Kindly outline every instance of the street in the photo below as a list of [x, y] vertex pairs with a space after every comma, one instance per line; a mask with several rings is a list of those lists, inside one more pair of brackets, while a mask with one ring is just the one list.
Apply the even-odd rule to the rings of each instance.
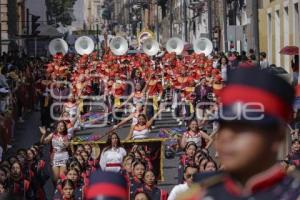
[[[0, 0], [0, 199], [33, 200], [90, 200], [106, 198], [118, 200], [177, 200], [198, 199], [221, 200], [225, 199], [288, 200], [300, 199], [300, 179], [292, 173], [300, 168], [300, 14], [299, 10], [300, 0], [141, 0]], [[190, 189], [200, 182], [205, 186], [194, 196]]]

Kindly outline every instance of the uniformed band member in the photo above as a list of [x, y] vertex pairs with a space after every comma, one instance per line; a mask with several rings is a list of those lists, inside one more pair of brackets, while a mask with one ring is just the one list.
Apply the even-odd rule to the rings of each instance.
[[270, 200], [295, 200], [300, 199], [300, 173], [295, 171], [291, 174], [286, 174], [282, 167], [277, 162], [277, 157], [280, 145], [284, 139], [285, 135], [284, 125], [291, 119], [294, 94], [293, 88], [284, 80], [279, 77], [254, 69], [239, 69], [228, 74], [228, 86], [221, 92], [220, 121], [220, 127], [216, 138], [215, 145], [221, 164], [224, 168], [224, 172], [213, 175], [199, 175], [194, 177], [194, 180], [199, 183], [190, 191], [179, 199], [188, 200], [237, 200], [241, 199]]
[[99, 200], [97, 199], [106, 200], [128, 200], [128, 192], [127, 183], [124, 177], [121, 175], [117, 173], [111, 172], [102, 172], [98, 170], [91, 175], [90, 180], [89, 186], [88, 186], [86, 194], [86, 199], [89, 200]]

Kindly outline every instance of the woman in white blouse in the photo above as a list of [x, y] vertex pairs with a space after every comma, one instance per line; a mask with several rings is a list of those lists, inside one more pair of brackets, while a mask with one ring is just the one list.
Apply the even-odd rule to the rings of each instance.
[[119, 172], [121, 169], [124, 156], [126, 156], [127, 152], [126, 151], [123, 147], [121, 147], [120, 139], [117, 133], [113, 133], [109, 135], [106, 143], [106, 147], [103, 150], [100, 159], [100, 166], [103, 171], [108, 171]]

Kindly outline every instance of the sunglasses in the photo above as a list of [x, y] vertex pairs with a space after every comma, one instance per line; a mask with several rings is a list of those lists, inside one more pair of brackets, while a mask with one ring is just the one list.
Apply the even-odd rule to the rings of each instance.
[[188, 179], [192, 178], [194, 176], [194, 172], [193, 174], [187, 174], [186, 177]]

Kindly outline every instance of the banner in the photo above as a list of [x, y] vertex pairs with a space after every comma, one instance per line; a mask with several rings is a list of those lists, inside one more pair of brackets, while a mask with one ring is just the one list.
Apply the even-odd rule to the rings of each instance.
[[[141, 140], [136, 140], [122, 141], [122, 146], [126, 149], [127, 153], [129, 153], [135, 145], [139, 145], [144, 146], [147, 152], [147, 156], [151, 161], [151, 163], [153, 167], [153, 172], [154, 172], [156, 176], [158, 181], [164, 181], [163, 167], [164, 151], [164, 147], [163, 142], [166, 140], [162, 139], [145, 139]], [[91, 144], [92, 146], [96, 144], [99, 146], [100, 150], [100, 154], [101, 156], [101, 152], [105, 147], [105, 142], [101, 141], [81, 141], [77, 142], [72, 140], [71, 145], [75, 146], [79, 144], [85, 145], [83, 144]]]

